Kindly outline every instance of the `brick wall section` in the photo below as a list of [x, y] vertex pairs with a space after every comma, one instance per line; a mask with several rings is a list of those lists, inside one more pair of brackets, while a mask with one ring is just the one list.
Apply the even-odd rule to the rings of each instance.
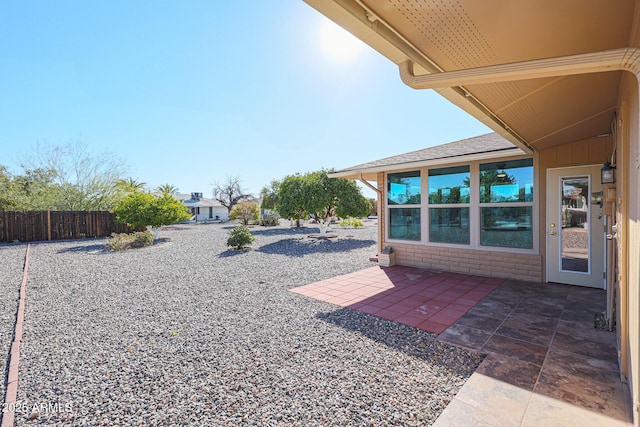
[[541, 255], [536, 255], [466, 249], [448, 248], [418, 245], [387, 243], [394, 248], [397, 264], [403, 265], [484, 276], [506, 278], [538, 282], [542, 281], [542, 259]]

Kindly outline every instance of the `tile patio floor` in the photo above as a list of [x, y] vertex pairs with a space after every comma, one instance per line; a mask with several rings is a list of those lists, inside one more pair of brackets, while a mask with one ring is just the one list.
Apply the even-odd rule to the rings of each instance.
[[438, 334], [444, 331], [502, 283], [504, 279], [489, 278], [399, 266], [383, 268], [378, 266], [292, 289], [292, 292], [347, 308], [370, 314]]
[[437, 420], [434, 426], [632, 426], [629, 398], [619, 376], [615, 332], [594, 329], [594, 315], [606, 309], [606, 291], [573, 286], [501, 280], [398, 266], [388, 268], [375, 267], [290, 290], [296, 293], [412, 326], [439, 334], [438, 340], [488, 355]]

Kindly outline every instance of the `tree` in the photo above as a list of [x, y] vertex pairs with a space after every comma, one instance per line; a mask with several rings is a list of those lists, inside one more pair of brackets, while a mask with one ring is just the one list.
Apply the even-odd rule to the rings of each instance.
[[250, 222], [255, 222], [259, 220], [259, 208], [256, 202], [242, 201], [244, 202], [240, 202], [233, 207], [229, 215], [229, 219], [234, 220], [239, 220], [244, 225], [249, 225]]
[[223, 183], [216, 182], [214, 183], [213, 194], [214, 198], [223, 206], [227, 208], [229, 214], [234, 206], [241, 201], [246, 200], [251, 198], [251, 195], [244, 193], [240, 185], [240, 178], [237, 176], [232, 177], [228, 175]]
[[153, 230], [155, 238], [157, 239], [162, 226], [172, 224], [179, 221], [189, 219], [190, 215], [182, 202], [169, 195], [165, 195], [161, 197], [157, 197], [150, 193], [135, 192], [130, 194], [116, 204], [113, 211], [119, 221], [133, 227], [147, 226]]
[[281, 217], [296, 221], [296, 226], [300, 228], [300, 220], [301, 220], [307, 217], [303, 195], [304, 187], [304, 177], [298, 174], [295, 175], [287, 176], [282, 182], [279, 187], [277, 210]]
[[[32, 186], [29, 190], [28, 197], [33, 198], [34, 194], [40, 192], [39, 196], [47, 196], [35, 199], [40, 203], [44, 200], [48, 206], [35, 206], [31, 203], [33, 209], [82, 210], [107, 210], [112, 208], [121, 195], [116, 189], [115, 184], [124, 174], [124, 161], [110, 153], [96, 153], [90, 152], [86, 144], [79, 141], [72, 141], [64, 145], [51, 145], [39, 143], [30, 157], [22, 163], [22, 167], [27, 173], [27, 185], [36, 184], [37, 190]], [[38, 175], [35, 180], [28, 176], [30, 172]], [[43, 182], [38, 180], [43, 177], [48, 178]]]
[[341, 218], [366, 216], [370, 212], [371, 206], [369, 202], [362, 194], [354, 180], [334, 178], [329, 178], [325, 170], [309, 173], [303, 176], [296, 175], [285, 178], [280, 188], [279, 197], [280, 215], [291, 219], [293, 214], [299, 217], [306, 214], [318, 223], [321, 235], [325, 235], [332, 218], [337, 217]]
[[164, 195], [173, 195], [178, 193], [179, 189], [171, 184], [166, 183], [157, 187], [156, 188], [156, 192], [157, 191]]
[[118, 190], [125, 194], [144, 190], [146, 183], [142, 182], [136, 180], [131, 177], [127, 178], [122, 178], [117, 180], [114, 184], [117, 190]]
[[268, 186], [264, 186], [261, 190], [260, 195], [261, 203], [260, 208], [264, 210], [275, 210], [278, 204], [278, 197], [279, 189], [281, 182], [274, 179]]

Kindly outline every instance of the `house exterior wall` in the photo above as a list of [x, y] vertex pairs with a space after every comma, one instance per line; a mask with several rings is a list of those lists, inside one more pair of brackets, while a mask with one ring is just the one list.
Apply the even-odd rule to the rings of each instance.
[[640, 425], [640, 172], [640, 135], [638, 83], [635, 77], [626, 73], [621, 86], [618, 113], [618, 130], [619, 134], [616, 161], [617, 190], [616, 194], [617, 222], [619, 226], [617, 269], [620, 295], [620, 302], [618, 307], [619, 343], [621, 370], [623, 375], [627, 378], [633, 401], [632, 406], [635, 425]]

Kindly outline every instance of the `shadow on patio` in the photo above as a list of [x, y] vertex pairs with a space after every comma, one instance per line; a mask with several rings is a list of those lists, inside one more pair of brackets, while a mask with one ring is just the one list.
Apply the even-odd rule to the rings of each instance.
[[[630, 405], [619, 375], [615, 333], [594, 328], [594, 316], [606, 309], [606, 291], [566, 285], [521, 282], [396, 266], [389, 268], [375, 267], [293, 289], [292, 292], [439, 334], [439, 341], [486, 355], [485, 359], [436, 422], [438, 426], [465, 425], [555, 425], [630, 425]], [[329, 313], [319, 316], [337, 324]]]

